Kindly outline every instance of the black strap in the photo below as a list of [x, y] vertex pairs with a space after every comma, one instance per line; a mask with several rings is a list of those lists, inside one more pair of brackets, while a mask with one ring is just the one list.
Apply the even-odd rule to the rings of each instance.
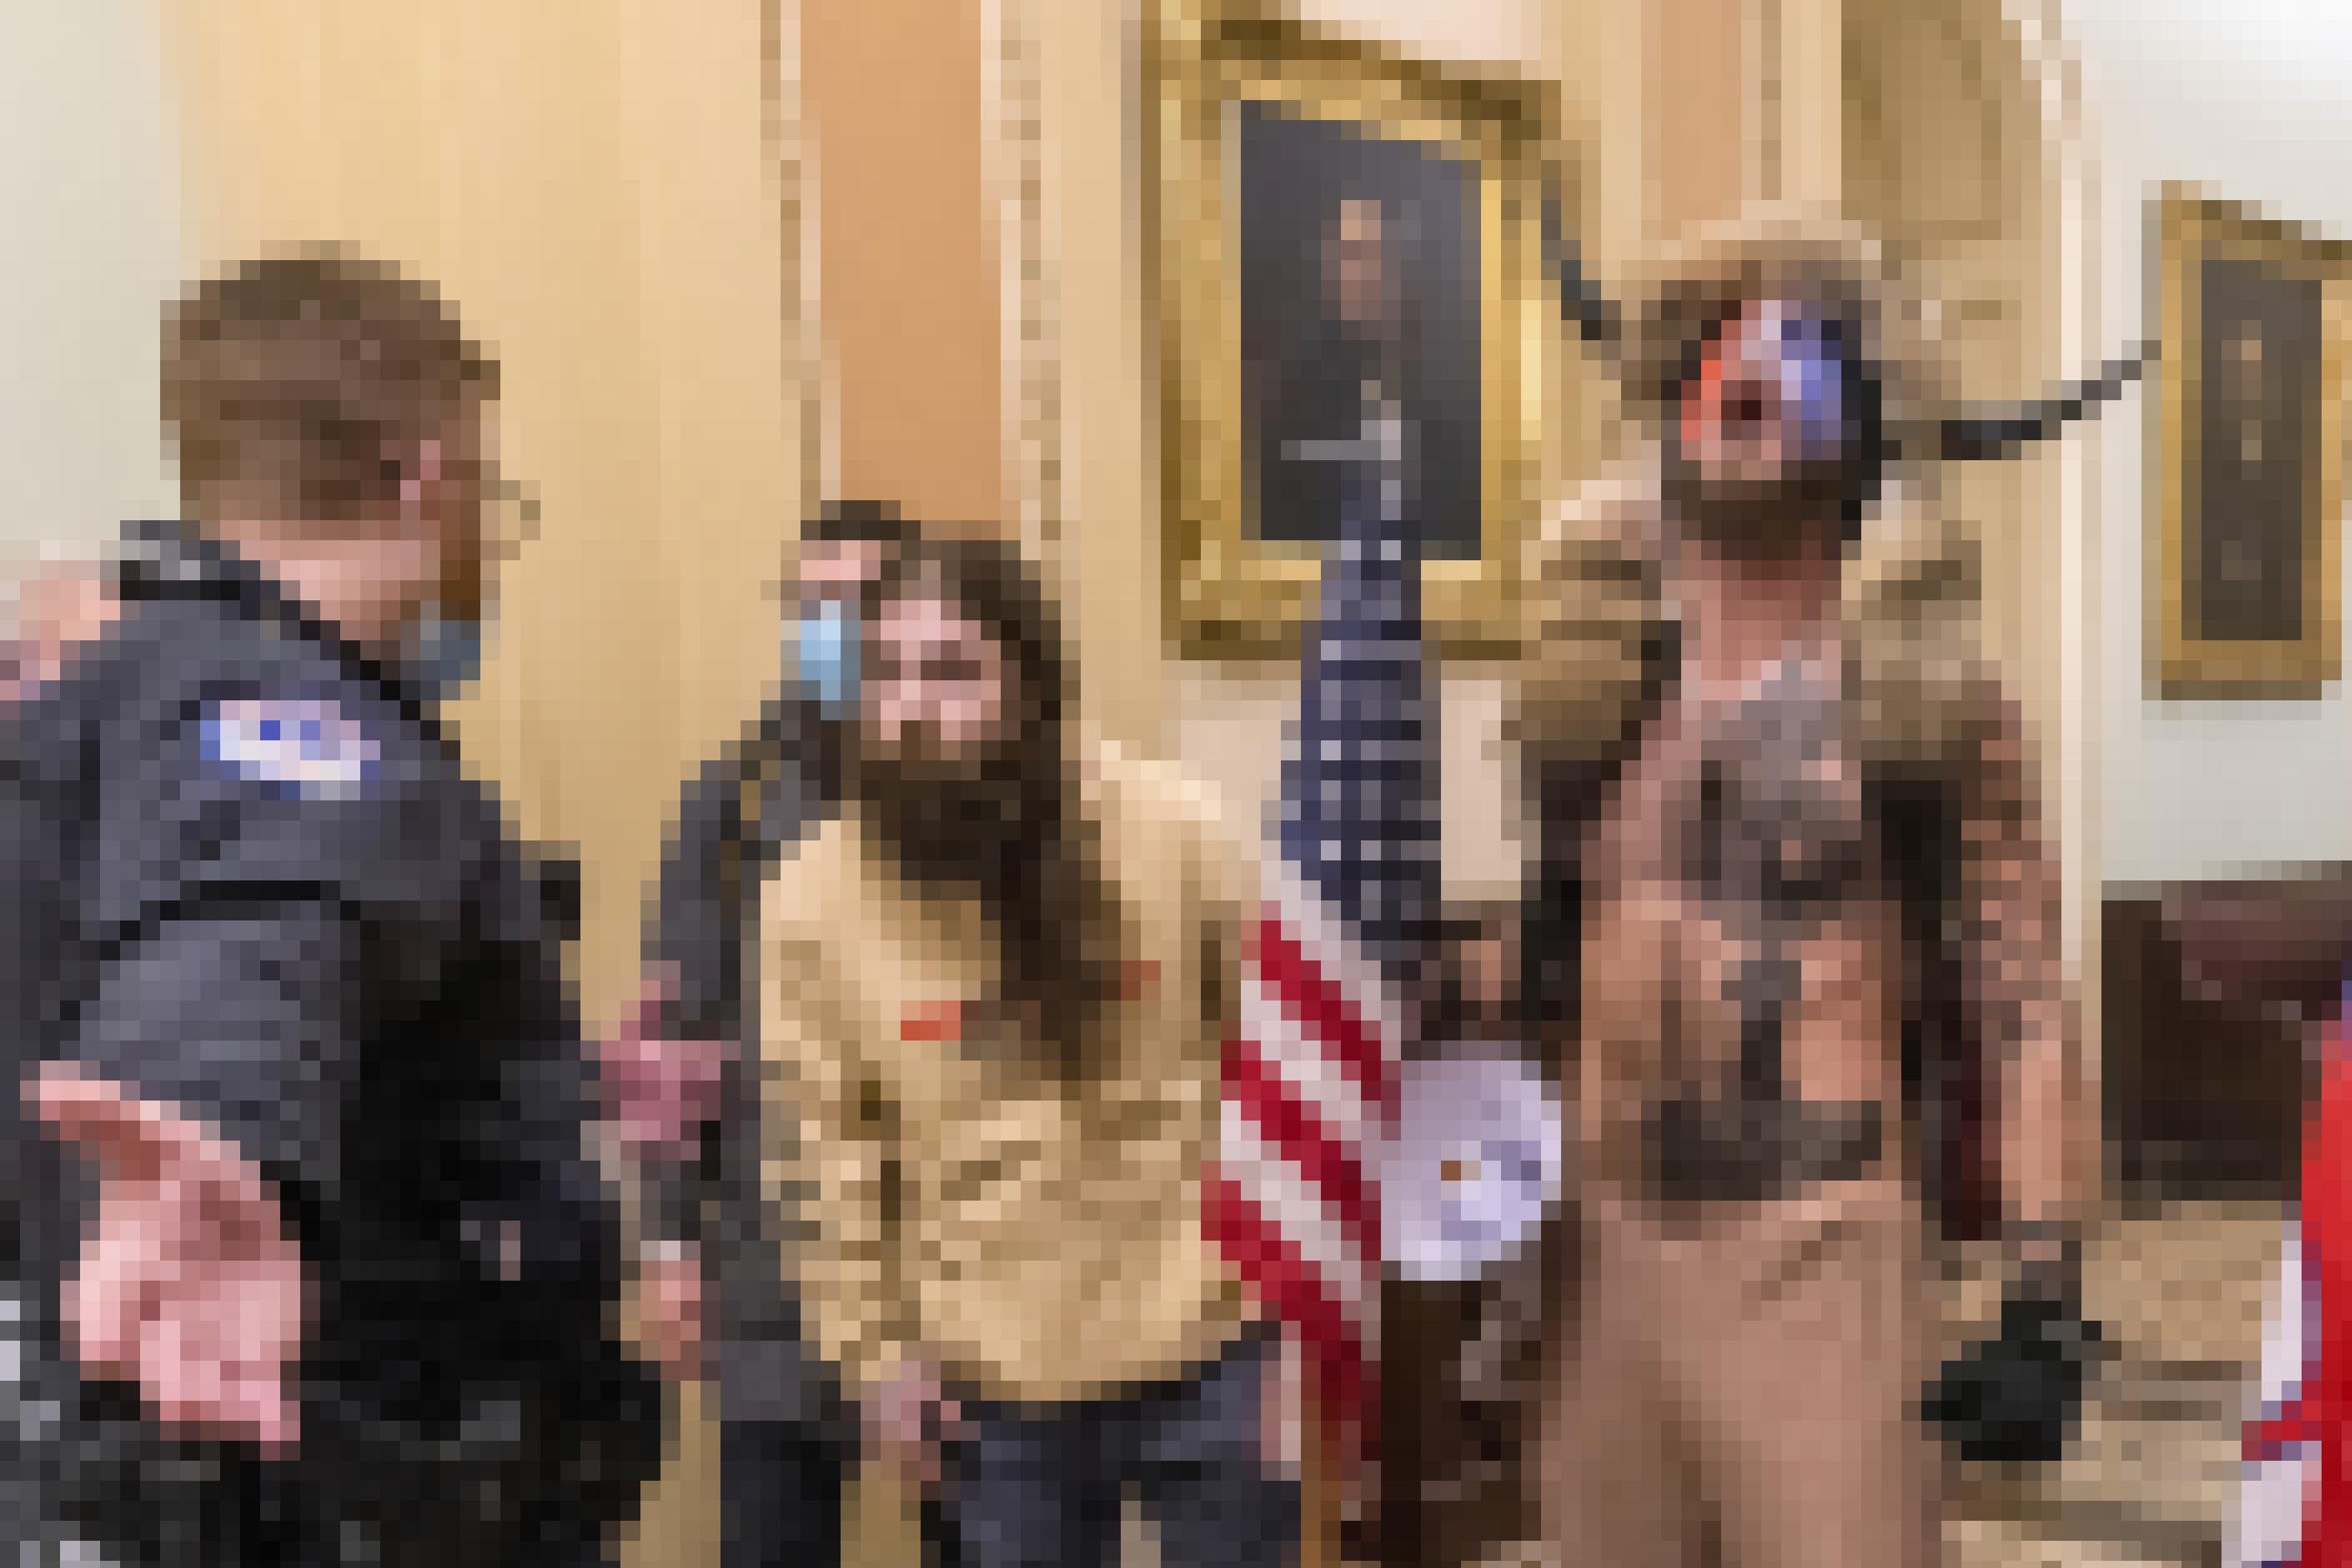
[[1584, 911], [1582, 863], [1589, 831], [1680, 678], [1684, 636], [1680, 622], [1664, 616], [1654, 622], [1643, 640], [1641, 686], [1625, 725], [1606, 750], [1531, 779], [1538, 814], [1538, 843], [1523, 896], [1520, 937], [1518, 1022], [1522, 1038], [1543, 1044], [1542, 1055], [1565, 1074], [1580, 1035], [1580, 967]]

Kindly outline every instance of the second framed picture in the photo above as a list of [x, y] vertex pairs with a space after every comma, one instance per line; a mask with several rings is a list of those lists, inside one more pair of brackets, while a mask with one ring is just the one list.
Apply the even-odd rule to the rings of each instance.
[[2347, 323], [2352, 323], [2352, 247], [2177, 187], [2166, 190], [2158, 204], [2162, 354], [2151, 471], [2152, 683], [2163, 700], [2314, 698], [2341, 674], [2340, 583]]

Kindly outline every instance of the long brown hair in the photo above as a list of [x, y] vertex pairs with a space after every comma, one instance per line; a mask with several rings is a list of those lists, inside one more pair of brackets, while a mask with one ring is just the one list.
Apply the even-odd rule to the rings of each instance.
[[[1122, 994], [1124, 943], [1121, 906], [1102, 861], [1098, 828], [1086, 810], [1077, 771], [1085, 763], [1072, 744], [1078, 682], [1056, 612], [1034, 572], [1016, 549], [991, 538], [913, 538], [887, 568], [875, 601], [934, 598], [979, 628], [1003, 657], [1006, 733], [992, 761], [1013, 798], [1003, 830], [946, 846], [954, 874], [975, 888], [996, 926], [1003, 954], [1002, 1001], [1046, 1050], [1049, 1064], [1066, 1087], [1084, 1082], [1098, 1064], [1102, 1017]], [[916, 841], [926, 831], [919, 802], [900, 802], [896, 820], [883, 821], [911, 872]], [[869, 804], [879, 804], [869, 775], [854, 760], [850, 768]]]

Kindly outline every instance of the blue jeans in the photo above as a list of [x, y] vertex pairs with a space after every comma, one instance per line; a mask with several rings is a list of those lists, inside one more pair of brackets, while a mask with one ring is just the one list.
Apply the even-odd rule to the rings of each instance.
[[1286, 1568], [1296, 1558], [1300, 1529], [1297, 1486], [1265, 1465], [1261, 1438], [1263, 1386], [1271, 1361], [1269, 1342], [1253, 1335], [1235, 1342], [1218, 1360], [1192, 1375], [1113, 1398], [1029, 1406], [966, 1401], [964, 1436], [943, 1453], [941, 1485], [925, 1511], [925, 1534], [940, 1568], [1109, 1568], [1118, 1563], [1122, 1501], [1132, 1488], [1155, 1524], [1164, 1568]]

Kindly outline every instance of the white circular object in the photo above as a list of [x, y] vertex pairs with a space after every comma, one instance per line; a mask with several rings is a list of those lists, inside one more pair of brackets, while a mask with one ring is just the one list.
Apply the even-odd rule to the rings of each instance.
[[1471, 1043], [1433, 1059], [1407, 1063], [1399, 1078], [1396, 1123], [1378, 1158], [1384, 1247], [1389, 1265], [1407, 1279], [1424, 1281], [1465, 1281], [1512, 1257], [1532, 1238], [1560, 1191], [1560, 1115], [1551, 1090], [1514, 1046]]

